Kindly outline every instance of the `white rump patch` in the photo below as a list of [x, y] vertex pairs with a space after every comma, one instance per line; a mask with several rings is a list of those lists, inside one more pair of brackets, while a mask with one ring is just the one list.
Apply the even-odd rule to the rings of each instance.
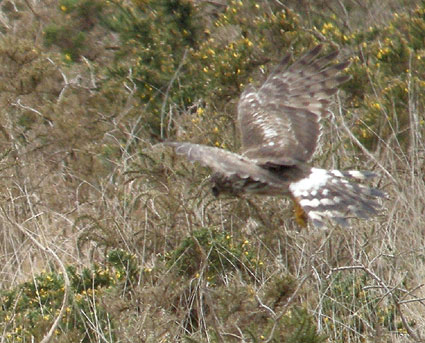
[[289, 187], [290, 190], [295, 197], [300, 197], [305, 196], [305, 193], [311, 194], [313, 192], [317, 192], [325, 186], [331, 176], [329, 174], [327, 170], [323, 169], [316, 168], [312, 168], [310, 174], [305, 178], [297, 182], [291, 183]]
[[320, 204], [320, 200], [318, 199], [313, 199], [311, 200], [307, 199], [303, 199], [299, 201], [299, 204], [303, 207], [318, 207]]

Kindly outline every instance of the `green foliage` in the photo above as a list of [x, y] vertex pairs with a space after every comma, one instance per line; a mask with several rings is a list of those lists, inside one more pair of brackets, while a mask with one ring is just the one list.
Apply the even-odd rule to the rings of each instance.
[[[96, 336], [96, 330], [101, 329], [106, 336], [113, 336], [111, 319], [99, 300], [108, 292], [117, 287], [123, 282], [130, 284], [137, 276], [137, 266], [134, 257], [121, 250], [111, 250], [108, 255], [109, 267], [102, 267], [95, 265], [91, 268], [83, 268], [80, 272], [73, 266], [69, 266], [67, 270], [71, 283], [71, 298], [64, 315], [61, 319], [59, 327], [55, 335], [59, 341], [68, 336], [67, 342], [92, 342], [91, 336]], [[34, 277], [32, 281], [23, 283], [10, 290], [0, 292], [1, 305], [0, 312], [0, 328], [5, 334], [6, 342], [12, 342], [30, 340], [40, 341], [59, 313], [64, 295], [64, 280], [60, 272], [44, 272]], [[67, 335], [71, 332], [73, 339]]]
[[63, 27], [52, 24], [47, 27], [44, 32], [45, 40], [47, 45], [49, 46], [54, 44], [60, 47], [64, 54], [65, 61], [69, 62], [77, 60], [83, 52], [82, 50], [87, 45], [86, 37], [83, 31], [75, 32], [75, 29], [70, 27]]
[[139, 99], [146, 105], [146, 112], [152, 113], [144, 119], [144, 128], [158, 133], [161, 122], [161, 110], [163, 106], [168, 112], [170, 103], [173, 107], [184, 106], [192, 101], [191, 94], [192, 89], [187, 89], [184, 85], [180, 92], [175, 91], [180, 88], [180, 81], [172, 82], [174, 75], [179, 69], [179, 65], [185, 63], [186, 52], [194, 47], [197, 36], [196, 18], [191, 1], [175, 0], [162, 0], [160, 1], [136, 1], [126, 4], [118, 2], [111, 2], [116, 6], [109, 16], [104, 18], [106, 24], [110, 29], [119, 33], [123, 43], [117, 54], [117, 64], [111, 71], [111, 76], [125, 78], [129, 77], [128, 64], [128, 58], [130, 57], [132, 68], [131, 77], [137, 86]]
[[69, 62], [78, 61], [82, 55], [91, 58], [95, 55], [94, 51], [96, 50], [86, 35], [92, 32], [102, 15], [105, 6], [104, 2], [96, 0], [61, 0], [59, 3], [59, 8], [64, 17], [62, 21], [50, 24], [45, 28], [44, 32], [45, 44], [48, 46], [54, 45], [59, 47], [64, 56], [65, 62]]
[[[216, 300], [219, 305], [216, 310], [222, 320], [228, 324], [228, 332], [232, 332], [232, 326], [230, 323], [238, 322], [239, 328], [239, 332], [244, 334], [245, 341], [250, 342], [261, 342], [267, 340], [270, 342], [291, 342], [316, 343], [323, 342], [327, 339], [323, 334], [319, 333], [315, 324], [314, 319], [304, 308], [297, 306], [291, 306], [289, 310], [275, 318], [258, 306], [254, 296], [254, 292], [249, 287], [232, 289], [231, 287], [227, 287], [226, 293], [220, 294], [220, 298]], [[283, 304], [292, 293], [293, 289], [283, 298], [279, 300], [265, 296], [264, 301], [269, 308], [276, 310]], [[275, 286], [289, 280], [285, 277], [279, 280], [277, 276], [273, 281]], [[293, 287], [293, 282], [291, 282], [284, 287]], [[275, 288], [272, 292], [278, 292], [280, 288]]]
[[209, 282], [216, 283], [219, 276], [223, 276], [236, 270], [246, 270], [248, 273], [263, 265], [263, 262], [257, 260], [255, 251], [252, 249], [248, 240], [236, 240], [230, 235], [216, 229], [203, 228], [193, 232], [191, 236], [183, 240], [179, 247], [170, 254], [167, 264], [180, 274], [199, 277], [204, 274]]
[[368, 332], [370, 327], [381, 332], [383, 327], [389, 331], [394, 331], [399, 327], [396, 321], [396, 309], [392, 304], [382, 298], [381, 294], [377, 293], [370, 286], [370, 280], [365, 273], [347, 273], [342, 272], [334, 274], [327, 284], [322, 285], [327, 290], [325, 299], [323, 303], [323, 310], [325, 317], [324, 321], [330, 330], [336, 330], [340, 335], [340, 339], [344, 340], [348, 340]]
[[[142, 1], [125, 4], [114, 2], [118, 9], [105, 20], [111, 29], [120, 34], [124, 44], [117, 54], [117, 65], [111, 70], [112, 76], [126, 78], [130, 76], [137, 86], [140, 99], [145, 105], [146, 110], [143, 127], [156, 135], [164, 133], [164, 128], [170, 125], [165, 120], [166, 112], [175, 111], [180, 114], [202, 99], [207, 105], [219, 103], [218, 99], [232, 99], [250, 80], [252, 68], [264, 64], [273, 56], [281, 56], [275, 54], [297, 38], [296, 47], [301, 46], [314, 40], [311, 36], [299, 32], [299, 18], [287, 8], [270, 12], [269, 7], [260, 6], [257, 1], [232, 1], [206, 20], [199, 20], [205, 13], [205, 9], [200, 5], [196, 7], [190, 1], [162, 0], [160, 1]], [[131, 75], [129, 75], [128, 64], [131, 60]]]
[[322, 334], [318, 334], [313, 318], [309, 315], [305, 309], [295, 307], [290, 315], [283, 317], [281, 325], [290, 333], [285, 336], [278, 335], [270, 342], [283, 342], [294, 343], [298, 342], [307, 343], [317, 343], [324, 342], [327, 337]]
[[108, 253], [107, 260], [110, 265], [114, 268], [116, 277], [120, 281], [124, 281], [129, 284], [136, 282], [139, 276], [139, 267], [135, 256], [123, 250], [113, 250]]
[[[376, 148], [382, 141], [395, 141], [397, 145], [404, 149], [408, 147], [412, 128], [408, 110], [410, 105], [423, 109], [425, 104], [422, 100], [411, 99], [412, 92], [423, 92], [425, 83], [422, 76], [425, 68], [422, 58], [425, 54], [422, 43], [424, 36], [424, 31], [419, 29], [425, 25], [424, 16], [425, 6], [422, 2], [411, 14], [395, 14], [389, 22], [364, 29], [360, 29], [350, 35], [350, 39], [347, 43], [360, 45], [361, 53], [353, 58], [353, 63], [349, 70], [354, 77], [344, 87], [350, 98], [349, 104], [356, 113], [365, 113], [356, 124], [354, 132], [363, 144], [370, 149]], [[422, 123], [421, 129], [425, 128]]]
[[[318, 333], [313, 317], [304, 309], [298, 306], [291, 306], [289, 310], [278, 318], [274, 318], [267, 315], [258, 308], [258, 304], [254, 300], [252, 292], [244, 290], [236, 289], [241, 294], [230, 293], [227, 295], [233, 298], [233, 302], [228, 298], [223, 298], [223, 303], [226, 301], [236, 307], [230, 307], [226, 317], [228, 321], [233, 319], [232, 315], [236, 318], [235, 313], [230, 312], [241, 311], [245, 313], [249, 313], [249, 317], [239, 323], [246, 325], [241, 327], [242, 331], [250, 338], [249, 342], [260, 342], [267, 339], [271, 342], [291, 342], [316, 343], [323, 342], [326, 337], [322, 334]], [[264, 301], [271, 309], [276, 310], [280, 308], [294, 292], [295, 286], [294, 280], [287, 276], [280, 275], [273, 278], [264, 295]]]

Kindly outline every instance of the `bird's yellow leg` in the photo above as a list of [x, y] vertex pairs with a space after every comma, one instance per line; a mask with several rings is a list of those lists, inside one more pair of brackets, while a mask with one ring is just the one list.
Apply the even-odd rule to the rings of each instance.
[[294, 207], [293, 208], [295, 219], [296, 222], [299, 226], [304, 228], [307, 227], [308, 219], [307, 213], [306, 213], [298, 202], [297, 199], [293, 198]]

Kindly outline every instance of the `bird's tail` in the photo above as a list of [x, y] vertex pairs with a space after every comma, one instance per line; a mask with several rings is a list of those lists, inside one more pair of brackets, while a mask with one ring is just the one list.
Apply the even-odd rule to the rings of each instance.
[[315, 168], [311, 168], [310, 173], [304, 178], [291, 184], [289, 188], [296, 203], [295, 209], [297, 222], [301, 223], [303, 219], [301, 208], [316, 227], [324, 226], [326, 218], [331, 219], [341, 225], [345, 226], [349, 225], [347, 219], [351, 217], [368, 218], [376, 214], [381, 206], [378, 199], [386, 196], [384, 192], [358, 183], [355, 181], [362, 181], [376, 176], [373, 172], [328, 170]]

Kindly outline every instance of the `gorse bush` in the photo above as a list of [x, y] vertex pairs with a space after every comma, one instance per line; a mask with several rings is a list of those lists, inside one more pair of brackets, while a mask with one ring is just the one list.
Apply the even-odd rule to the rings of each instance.
[[[108, 253], [106, 266], [95, 265], [91, 268], [83, 268], [80, 272], [73, 266], [68, 267], [68, 273], [71, 283], [71, 296], [65, 312], [55, 333], [56, 341], [62, 341], [67, 337], [69, 342], [91, 342], [93, 336], [97, 335], [96, 331], [100, 329], [105, 336], [113, 337], [113, 323], [100, 299], [112, 289], [120, 288], [123, 283], [128, 284], [134, 283], [138, 277], [139, 273], [134, 257], [122, 250], [113, 250]], [[2, 302], [0, 316], [1, 322], [0, 327], [5, 334], [6, 341], [24, 342], [28, 340], [40, 341], [52, 323], [59, 312], [64, 294], [64, 281], [61, 272], [54, 271], [40, 273], [31, 281], [25, 282], [13, 290], [0, 292], [0, 298]], [[67, 336], [71, 332], [71, 338]]]
[[424, 11], [425, 7], [423, 3], [412, 12], [408, 14], [394, 14], [390, 21], [386, 23], [355, 32], [350, 36], [358, 53], [354, 56], [351, 68], [353, 77], [344, 87], [347, 92], [350, 106], [358, 119], [354, 132], [363, 144], [370, 149], [374, 149], [384, 141], [397, 146], [404, 150], [410, 146], [409, 138], [414, 130], [424, 130], [424, 124], [413, 124], [409, 112], [412, 105], [421, 112], [424, 107], [423, 99], [411, 98], [412, 93], [423, 93], [424, 81], [422, 77], [424, 65], [422, 58], [424, 54], [423, 46], [417, 43], [423, 40]]
[[[101, 24], [120, 35], [121, 44], [116, 53], [116, 63], [109, 71], [112, 78], [131, 79], [137, 87], [139, 101], [144, 104], [144, 113], [143, 128], [155, 136], [164, 136], [166, 128], [170, 126], [169, 113], [182, 113], [202, 99], [209, 104], [217, 104], [219, 99], [230, 99], [238, 95], [246, 84], [252, 80], [250, 76], [253, 69], [270, 61], [270, 56], [279, 58], [281, 50], [297, 38], [296, 47], [303, 47], [314, 40], [312, 36], [300, 32], [300, 23], [297, 15], [287, 9], [259, 5], [257, 1], [231, 1], [228, 6], [213, 6], [206, 4], [195, 4], [190, 1], [178, 0], [161, 0], [124, 3], [112, 1], [96, 9], [102, 13]], [[72, 28], [54, 27], [46, 29], [46, 41], [50, 44], [54, 43], [61, 46], [66, 58], [72, 60], [81, 55], [81, 45], [86, 46], [76, 30], [81, 26], [79, 13], [85, 13], [84, 8], [88, 6], [88, 1], [74, 1], [70, 4], [63, 2], [60, 6], [65, 16], [76, 15]], [[61, 32], [76, 41], [68, 43], [60, 37]], [[73, 50], [65, 49], [64, 44], [71, 46]], [[201, 19], [210, 12], [207, 20]], [[131, 64], [131, 74], [127, 67]]]
[[173, 252], [169, 258], [167, 264], [179, 273], [183, 273], [190, 277], [194, 276], [199, 277], [204, 274], [209, 282], [216, 283], [217, 279], [221, 279], [233, 271], [245, 272], [248, 276], [263, 265], [263, 261], [258, 261], [257, 257], [248, 240], [236, 241], [230, 234], [210, 228], [203, 228], [192, 233], [191, 237], [186, 238]]
[[389, 331], [394, 331], [399, 327], [396, 321], [396, 310], [394, 305], [382, 299], [381, 295], [377, 292], [373, 292], [373, 288], [368, 289], [370, 280], [364, 274], [358, 275], [351, 273], [337, 273], [329, 280], [329, 284], [323, 284], [326, 296], [323, 305], [324, 321], [330, 330], [335, 330], [339, 333], [341, 340], [349, 340], [354, 338], [359, 335], [362, 335], [368, 331], [368, 327], [373, 327], [376, 331], [384, 328]]
[[93, 39], [96, 35], [95, 30], [98, 23], [101, 19], [105, 4], [100, 1], [94, 1], [64, 0], [59, 2], [58, 6], [66, 20], [66, 25], [63, 21], [47, 25], [44, 31], [44, 39], [45, 43], [48, 47], [54, 45], [60, 48], [65, 62], [68, 63], [79, 60], [83, 56], [93, 59], [96, 57], [98, 50], [92, 45]]
[[[141, 127], [154, 135], [159, 135], [165, 112], [174, 111], [181, 111], [193, 101], [194, 88], [189, 86], [188, 81], [189, 75], [180, 68], [191, 62], [186, 59], [187, 51], [196, 48], [198, 32], [195, 9], [190, 1], [170, 0], [163, 0], [159, 1], [136, 1], [128, 4], [117, 2], [110, 3], [115, 8], [105, 22], [110, 29], [120, 35], [122, 44], [116, 54], [116, 63], [110, 70], [111, 76], [115, 78], [130, 78], [137, 87], [137, 93], [139, 100], [144, 106], [146, 114]], [[129, 76], [128, 63], [132, 64], [131, 74]]]

